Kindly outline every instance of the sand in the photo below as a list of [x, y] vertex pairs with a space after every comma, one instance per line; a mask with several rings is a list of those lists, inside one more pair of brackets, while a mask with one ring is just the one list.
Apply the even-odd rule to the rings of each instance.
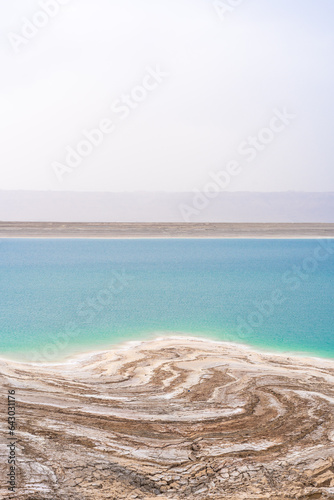
[[19, 237], [39, 238], [44, 237], [52, 238], [56, 237], [69, 238], [148, 238], [334, 238], [334, 224], [326, 223], [284, 223], [280, 224], [274, 223], [92, 223], [30, 222], [0, 222], [0, 238]]
[[[38, 365], [0, 360], [2, 398], [1, 424], [6, 433], [6, 389], [15, 389], [17, 401], [17, 452], [19, 459], [18, 489], [15, 499], [129, 499], [133, 498], [208, 499], [261, 499], [334, 498], [334, 360], [256, 352], [249, 348], [232, 344], [180, 337], [168, 337], [135, 344], [129, 343], [107, 351], [82, 355], [60, 364]], [[5, 479], [8, 466], [3, 458], [1, 464], [1, 492], [7, 497]], [[1, 440], [1, 456], [7, 456], [6, 442]]]

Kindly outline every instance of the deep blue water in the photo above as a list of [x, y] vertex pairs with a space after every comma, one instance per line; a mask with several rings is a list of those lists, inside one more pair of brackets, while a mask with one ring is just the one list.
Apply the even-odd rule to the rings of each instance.
[[1, 239], [0, 244], [0, 356], [29, 360], [54, 361], [74, 353], [103, 348], [128, 340], [140, 340], [168, 334], [198, 335], [216, 340], [226, 340], [250, 345], [262, 349], [303, 353], [334, 358], [334, 240], [172, 239], [95, 240], [91, 239]]

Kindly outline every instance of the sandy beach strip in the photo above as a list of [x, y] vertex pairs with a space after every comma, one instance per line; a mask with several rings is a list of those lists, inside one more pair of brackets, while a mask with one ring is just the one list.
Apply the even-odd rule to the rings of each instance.
[[0, 238], [125, 238], [334, 238], [334, 224], [326, 223], [298, 223], [294, 224], [258, 223], [139, 223], [73, 223], [51, 222], [0, 222]]

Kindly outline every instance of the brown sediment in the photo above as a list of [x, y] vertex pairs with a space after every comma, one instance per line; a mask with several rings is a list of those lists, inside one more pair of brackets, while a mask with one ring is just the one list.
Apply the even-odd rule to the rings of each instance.
[[[264, 354], [230, 344], [207, 342], [197, 339], [167, 338], [146, 342], [128, 349], [119, 348], [57, 365], [31, 365], [1, 360], [0, 365], [2, 394], [7, 395], [7, 389], [15, 389], [17, 402], [17, 446], [18, 466], [16, 498], [20, 500], [59, 499], [84, 499], [95, 500], [139, 498], [202, 499], [291, 499], [334, 498], [334, 360]], [[1, 493], [8, 497], [6, 477], [9, 467], [4, 458], [1, 464]], [[7, 404], [3, 397], [1, 409], [1, 424], [6, 436]], [[6, 437], [1, 442], [1, 453], [6, 459]]]

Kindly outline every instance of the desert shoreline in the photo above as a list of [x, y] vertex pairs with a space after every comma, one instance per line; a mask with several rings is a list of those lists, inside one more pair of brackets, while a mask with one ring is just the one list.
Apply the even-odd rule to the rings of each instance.
[[[223, 499], [233, 500], [266, 498], [270, 499], [325, 498], [334, 492], [334, 423], [332, 418], [334, 403], [334, 360], [308, 358], [262, 353], [233, 344], [210, 342], [195, 338], [160, 338], [93, 354], [71, 363], [45, 366], [0, 361], [0, 383], [4, 391], [15, 390], [17, 405], [18, 476], [20, 480], [19, 500], [32, 498], [75, 499], [83, 495], [96, 500], [139, 498], [143, 499]], [[0, 465], [1, 477], [6, 477], [6, 463]], [[0, 493], [5, 493], [6, 486], [0, 479]], [[0, 450], [6, 454], [6, 444], [0, 442]]]
[[0, 222], [0, 238], [116, 238], [124, 238], [128, 239], [141, 238], [205, 238], [210, 239], [217, 238], [257, 238], [261, 239], [272, 238], [294, 238], [298, 239], [317, 238], [334, 238], [334, 224], [328, 223], [283, 223], [279, 224], [273, 223], [197, 223], [73, 223], [51, 222]]
[[253, 353], [260, 356], [268, 356], [287, 359], [293, 359], [302, 363], [307, 361], [314, 362], [318, 364], [322, 362], [326, 365], [332, 362], [334, 367], [334, 357], [329, 357], [317, 355], [310, 352], [305, 352], [289, 350], [279, 351], [272, 348], [260, 347], [240, 342], [228, 340], [229, 341], [214, 339], [200, 335], [201, 336], [193, 336], [190, 334], [180, 335], [176, 333], [161, 335], [135, 340], [125, 340], [96, 349], [89, 349], [81, 351], [77, 350], [71, 353], [67, 354], [63, 357], [53, 361], [36, 362], [25, 360], [15, 359], [0, 353], [0, 362], [11, 364], [20, 365], [49, 368], [57, 367], [61, 366], [66, 367], [74, 366], [81, 363], [88, 362], [93, 358], [113, 353], [146, 348], [144, 347], [153, 343], [158, 348], [166, 343], [175, 341], [177, 344], [181, 343], [187, 347], [190, 348], [197, 343], [214, 347], [214, 346], [231, 349], [234, 349], [242, 354]]

